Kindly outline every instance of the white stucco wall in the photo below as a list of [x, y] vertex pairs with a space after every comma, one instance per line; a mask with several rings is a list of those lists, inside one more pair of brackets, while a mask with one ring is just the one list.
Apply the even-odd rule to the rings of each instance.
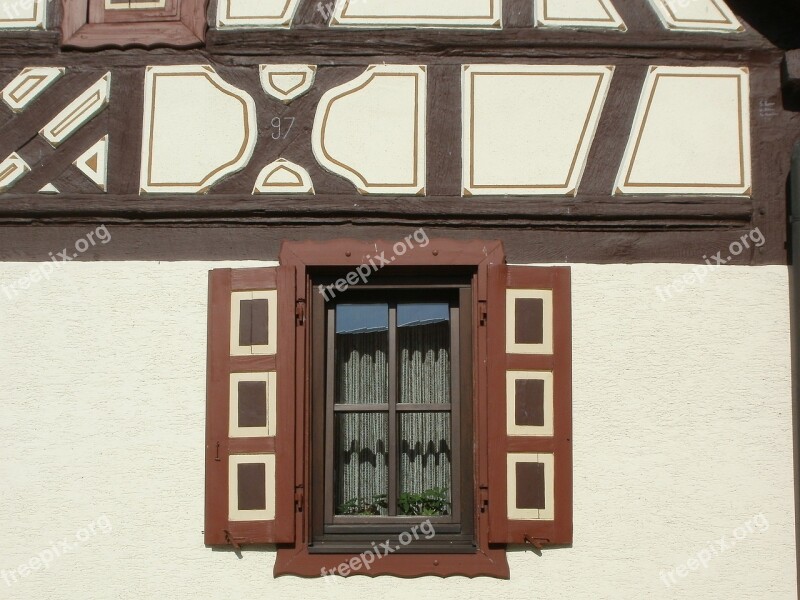
[[[334, 582], [271, 577], [274, 554], [267, 551], [215, 552], [203, 547], [203, 469], [207, 271], [230, 263], [70, 263], [11, 299], [0, 290], [0, 598], [102, 600], [113, 598], [308, 598], [318, 594], [334, 598], [565, 598], [571, 600], [609, 598], [791, 599], [796, 597], [790, 382], [788, 274], [784, 267], [725, 267], [666, 301], [656, 291], [692, 269], [681, 265], [573, 266], [575, 535], [573, 548], [510, 553], [511, 581], [426, 578], [406, 581], [358, 577]], [[23, 577], [17, 568], [63, 539], [74, 542], [76, 534], [85, 539], [71, 551]], [[670, 571], [711, 546], [720, 554], [668, 587]], [[0, 263], [0, 286], [19, 280], [36, 265]], [[720, 539], [736, 546], [719, 551]], [[96, 534], [80, 530], [93, 522]]]

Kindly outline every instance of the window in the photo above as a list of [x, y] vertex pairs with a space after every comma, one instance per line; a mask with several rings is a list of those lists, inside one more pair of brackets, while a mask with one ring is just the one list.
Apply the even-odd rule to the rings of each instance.
[[185, 47], [202, 45], [205, 36], [206, 24], [206, 0], [66, 0], [62, 25], [62, 44], [66, 46], [89, 48], [104, 46]]
[[[436, 526], [436, 540], [415, 540], [401, 549], [408, 552], [422, 545], [449, 551], [474, 551], [473, 533], [471, 379], [472, 372], [470, 278], [440, 273], [436, 285], [418, 285], [419, 273], [388, 278], [376, 273], [367, 284], [355, 286], [331, 299], [319, 292], [312, 297], [312, 362], [313, 382], [312, 395], [312, 466], [316, 489], [323, 490], [324, 500], [313, 505], [312, 552], [361, 551], [370, 548], [363, 535], [375, 539], [383, 534], [399, 534], [426, 519]], [[340, 278], [312, 278], [312, 290], [326, 287]]]
[[[509, 577], [505, 544], [558, 545], [572, 542], [571, 355], [569, 269], [507, 266], [500, 242], [435, 240], [400, 254], [392, 243], [344, 241], [314, 243], [285, 242], [276, 268], [212, 271], [210, 276], [206, 472], [206, 544], [211, 545], [278, 544], [274, 573], [313, 576], [334, 572], [343, 575], [359, 572], [359, 558], [378, 545], [394, 548], [369, 564], [369, 573], [403, 576], [450, 575]], [[392, 257], [360, 279], [373, 257]], [[430, 519], [433, 535], [409, 537]]]

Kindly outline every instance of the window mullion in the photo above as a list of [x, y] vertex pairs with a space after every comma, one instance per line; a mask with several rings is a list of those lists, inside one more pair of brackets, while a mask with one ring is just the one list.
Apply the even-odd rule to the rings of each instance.
[[391, 304], [389, 308], [389, 341], [388, 345], [389, 383], [388, 414], [388, 456], [389, 460], [388, 469], [388, 516], [396, 516], [397, 511], [399, 470], [398, 449], [397, 404], [398, 386], [397, 343], [397, 315], [396, 304]]

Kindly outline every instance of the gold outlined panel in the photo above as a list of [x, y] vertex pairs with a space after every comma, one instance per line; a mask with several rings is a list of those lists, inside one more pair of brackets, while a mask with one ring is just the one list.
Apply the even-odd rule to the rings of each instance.
[[329, 25], [336, 27], [367, 27], [371, 28], [414, 27], [458, 28], [477, 28], [498, 29], [502, 27], [502, 0], [339, 0], [336, 4]]
[[748, 195], [752, 194], [749, 71], [745, 68], [723, 67], [650, 67], [615, 187], [614, 194], [693, 194]]
[[66, 69], [62, 67], [26, 67], [0, 93], [0, 97], [16, 114], [24, 110], [53, 84], [64, 75]]
[[257, 28], [261, 27], [284, 28], [290, 27], [299, 4], [299, 0], [218, 0], [216, 20], [218, 28]]
[[312, 135], [312, 145], [315, 157], [322, 167], [352, 182], [361, 194], [391, 194], [424, 195], [426, 178], [426, 83], [427, 67], [419, 65], [371, 65], [360, 77], [327, 91], [318, 104]]
[[723, 0], [692, 0], [688, 2], [684, 0], [648, 0], [666, 28], [674, 30], [721, 32], [744, 32], [744, 27], [731, 10]]
[[210, 65], [183, 65], [179, 66], [147, 67], [145, 75], [145, 92], [143, 118], [140, 188], [143, 193], [205, 193], [219, 180], [245, 167], [249, 162], [255, 148], [257, 135], [255, 102], [248, 93], [226, 83]]
[[615, 8], [611, 0], [535, 0], [535, 23], [537, 27], [594, 28], [627, 30], [625, 23]]
[[464, 196], [485, 195], [576, 195], [610, 86], [614, 70], [613, 66], [481, 65], [464, 65], [462, 72], [462, 192]]

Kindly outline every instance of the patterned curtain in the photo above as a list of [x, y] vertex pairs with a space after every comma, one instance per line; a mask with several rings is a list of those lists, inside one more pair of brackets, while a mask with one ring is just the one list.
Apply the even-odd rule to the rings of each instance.
[[[336, 486], [336, 514], [388, 514], [385, 499], [388, 489], [388, 418], [386, 413], [339, 413], [336, 422], [335, 476]], [[451, 420], [449, 412], [399, 413], [400, 493], [427, 494], [443, 489], [445, 502], [451, 499]], [[445, 404], [450, 402], [450, 376], [449, 321], [398, 328], [398, 352], [399, 402], [406, 404]], [[388, 399], [388, 331], [368, 333], [342, 334], [336, 335], [337, 402], [345, 404], [386, 403]]]

